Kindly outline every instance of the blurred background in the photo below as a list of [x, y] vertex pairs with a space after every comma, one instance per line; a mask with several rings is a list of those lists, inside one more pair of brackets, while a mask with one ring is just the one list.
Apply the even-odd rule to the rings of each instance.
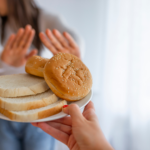
[[[83, 37], [85, 44], [84, 62], [89, 68], [92, 73], [93, 79], [93, 97], [92, 101], [94, 102], [100, 125], [107, 139], [116, 150], [150, 150], [150, 73], [150, 0], [54, 0], [35, 0], [41, 8], [49, 12], [57, 13], [65, 18], [67, 24], [75, 29]], [[67, 147], [59, 142], [57, 144], [56, 150], [67, 150]]]
[[[150, 0], [100, 0], [54, 0], [36, 0], [40, 7], [48, 11], [58, 13], [64, 17], [69, 25], [77, 30], [83, 38], [85, 42], [85, 52], [83, 61], [89, 68], [93, 76], [93, 92], [94, 92], [92, 101], [94, 102], [100, 125], [107, 139], [116, 150], [150, 150], [150, 73]], [[62, 144], [58, 142], [57, 149], [66, 150], [68, 149]]]

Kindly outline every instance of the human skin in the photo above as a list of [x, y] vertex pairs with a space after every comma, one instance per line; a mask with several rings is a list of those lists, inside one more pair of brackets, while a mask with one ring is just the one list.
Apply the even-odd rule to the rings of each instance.
[[0, 0], [0, 16], [6, 16], [8, 13], [7, 0]]
[[33, 125], [40, 128], [47, 133], [55, 138], [68, 146], [70, 150], [114, 150], [111, 146], [107, 141], [104, 136], [101, 130], [99, 125], [97, 115], [96, 117], [94, 106], [92, 102], [88, 103], [82, 114], [79, 108], [76, 104], [72, 104], [68, 106], [64, 106], [63, 111], [69, 115], [71, 116], [60, 119], [48, 122], [38, 123], [32, 123], [32, 125]]
[[[32, 42], [34, 37], [35, 31], [30, 25], [28, 25], [24, 28], [20, 28], [17, 33], [18, 34], [12, 34], [9, 38], [2, 52], [1, 56], [1, 60], [5, 63], [11, 66], [15, 67], [19, 67], [23, 66], [27, 62], [28, 58], [32, 57], [32, 56], [37, 54], [37, 50], [35, 49], [33, 49], [28, 55], [27, 52]], [[65, 31], [62, 35], [58, 30], [55, 29], [51, 31], [52, 30], [47, 29], [45, 32], [45, 35], [42, 31], [39, 35], [40, 38], [43, 43], [53, 54], [54, 55], [60, 52], [73, 54], [74, 55], [80, 58], [80, 52], [79, 48], [71, 36], [71, 35], [66, 32]], [[8, 14], [7, 0], [0, 0], [0, 16], [7, 16]]]
[[[37, 50], [35, 49], [33, 49], [28, 55], [27, 52], [32, 42], [34, 37], [35, 31], [30, 25], [28, 25], [24, 28], [20, 28], [17, 33], [18, 34], [12, 34], [9, 38], [2, 52], [1, 56], [1, 60], [5, 63], [11, 66], [15, 67], [19, 67], [23, 66], [27, 62], [28, 58], [32, 57], [32, 56], [37, 54]], [[52, 30], [47, 29], [45, 32], [45, 35], [42, 31], [39, 35], [40, 38], [43, 43], [53, 54], [54, 55], [60, 52], [73, 54], [74, 55], [80, 58], [80, 52], [79, 48], [71, 36], [71, 35], [66, 32], [65, 31], [62, 35], [58, 30], [55, 29], [51, 31]], [[0, 16], [7, 16], [8, 14], [7, 0], [0, 0]]]
[[37, 54], [37, 50], [35, 49], [33, 49], [28, 55], [27, 52], [28, 50], [33, 40], [33, 39], [35, 32], [30, 25], [28, 25], [24, 28], [20, 28], [15, 36], [15, 34], [13, 34], [11, 35], [8, 40], [2, 52], [1, 56], [1, 60], [7, 64], [14, 67], [19, 67], [25, 65], [26, 61], [27, 63], [28, 58], [32, 57], [33, 55]]
[[80, 55], [80, 51], [78, 46], [75, 42], [74, 40], [69, 33], [65, 32], [61, 34], [58, 30], [55, 29], [51, 31], [52, 30], [47, 29], [44, 34], [42, 31], [39, 35], [40, 38], [43, 43], [53, 54], [54, 55], [60, 52], [73, 54], [74, 55], [80, 58], [81, 57]]
[[[34, 49], [28, 54], [27, 55], [27, 51], [31, 44], [35, 33], [34, 29], [29, 25], [28, 25], [24, 28], [20, 28], [17, 33], [18, 34], [13, 34], [11, 35], [6, 43], [1, 55], [1, 60], [7, 64], [14, 67], [19, 67], [24, 65], [29, 57], [31, 57], [36, 54], [37, 54], [37, 50], [35, 49]], [[0, 16], [7, 16], [8, 14], [7, 0], [0, 0]]]
[[[14, 67], [19, 67], [23, 66], [27, 62], [28, 58], [32, 57], [32, 56], [37, 54], [37, 50], [35, 49], [33, 49], [28, 55], [27, 52], [28, 50], [33, 40], [33, 39], [35, 32], [30, 25], [28, 25], [24, 28], [20, 28], [15, 36], [15, 34], [13, 34], [11, 35], [8, 40], [1, 55], [1, 60], [7, 64]], [[54, 55], [60, 52], [66, 53], [70, 53], [80, 58], [80, 51], [77, 45], [71, 36], [66, 32], [65, 31], [62, 35], [58, 30], [55, 29], [52, 31], [48, 29], [45, 31], [46, 35], [45, 34], [41, 32], [39, 35], [41, 40], [43, 43], [53, 54]]]
[[[37, 50], [35, 49], [33, 49], [28, 55], [27, 52], [32, 42], [34, 37], [35, 31], [30, 25], [28, 25], [24, 28], [20, 28], [15, 36], [15, 34], [13, 34], [11, 35], [8, 40], [1, 55], [1, 60], [7, 64], [11, 66], [18, 67], [25, 65], [26, 61], [27, 63], [28, 58], [32, 57], [32, 56], [37, 54]], [[45, 31], [46, 35], [45, 34], [41, 32], [39, 35], [41, 40], [43, 43], [54, 55], [60, 52], [69, 53], [75, 55], [80, 58], [80, 51], [77, 45], [71, 36], [66, 32], [65, 31], [62, 35], [58, 30], [55, 29], [52, 31], [48, 29]]]

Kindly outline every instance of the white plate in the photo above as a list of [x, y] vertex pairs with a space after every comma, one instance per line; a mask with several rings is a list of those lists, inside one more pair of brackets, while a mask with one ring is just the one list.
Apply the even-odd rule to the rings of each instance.
[[[91, 99], [92, 97], [92, 90], [91, 90], [88, 95], [84, 98], [78, 101], [74, 102], [68, 102], [68, 104], [74, 103], [78, 105], [79, 106], [81, 110], [86, 106]], [[50, 121], [65, 117], [66, 116], [68, 115], [62, 112], [61, 112], [57, 114], [46, 118], [33, 121], [31, 122], [43, 122]], [[13, 121], [11, 120], [0, 113], [0, 119], [8, 120], [9, 121]]]

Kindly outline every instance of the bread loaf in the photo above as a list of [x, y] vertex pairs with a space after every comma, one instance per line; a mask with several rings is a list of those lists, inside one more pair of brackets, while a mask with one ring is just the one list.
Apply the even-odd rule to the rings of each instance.
[[0, 108], [0, 113], [1, 113], [10, 119], [14, 121], [23, 122], [28, 122], [33, 121], [39, 119], [45, 118], [53, 115], [58, 113], [62, 111], [63, 104], [64, 105], [68, 104], [67, 103], [65, 100], [60, 100], [52, 104], [45, 107], [38, 108], [38, 109], [23, 111], [12, 111], [6, 110], [2, 108]]
[[50, 90], [46, 91], [46, 92], [31, 96], [27, 96], [14, 98], [6, 98], [0, 97], [0, 107], [7, 110], [14, 111], [18, 111], [29, 110], [38, 108], [46, 106], [51, 104], [57, 101], [58, 99], [58, 97]]
[[15, 97], [31, 95], [36, 95], [36, 94], [44, 92], [48, 90], [49, 88], [47, 84], [43, 78], [37, 77], [27, 74], [15, 74], [13, 75], [8, 75], [0, 76], [0, 97]]

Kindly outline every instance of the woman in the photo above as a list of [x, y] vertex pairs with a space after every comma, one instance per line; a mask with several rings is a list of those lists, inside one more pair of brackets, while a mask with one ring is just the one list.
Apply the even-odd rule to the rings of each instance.
[[[1, 55], [0, 64], [0, 75], [21, 73], [25, 73], [24, 67], [27, 59], [36, 54], [50, 58], [50, 53], [43, 47], [42, 43], [54, 54], [61, 52], [68, 52], [80, 57], [81, 43], [82, 45], [81, 39], [70, 29], [65, 25], [61, 18], [52, 14], [47, 14], [43, 11], [39, 9], [36, 5], [33, 0], [0, 0], [0, 12], [1, 22], [0, 29], [1, 45], [0, 51]], [[50, 137], [45, 133], [41, 130], [35, 127], [30, 124], [22, 123], [11, 122], [0, 120], [0, 150], [19, 150], [23, 149], [32, 150], [50, 150], [54, 149], [54, 138]], [[46, 35], [40, 31], [46, 31]], [[75, 39], [76, 43], [72, 40]], [[65, 30], [66, 32], [62, 34]], [[78, 43], [78, 46], [75, 44]]]

